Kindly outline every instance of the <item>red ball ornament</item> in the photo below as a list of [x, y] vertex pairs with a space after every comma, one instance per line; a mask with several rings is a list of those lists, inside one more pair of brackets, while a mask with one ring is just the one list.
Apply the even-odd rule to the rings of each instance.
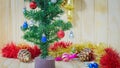
[[29, 3], [31, 4], [29, 5], [31, 9], [35, 9], [37, 6], [36, 2], [33, 1]]
[[58, 38], [62, 38], [66, 35], [65, 34], [63, 30], [59, 30], [57, 33]]

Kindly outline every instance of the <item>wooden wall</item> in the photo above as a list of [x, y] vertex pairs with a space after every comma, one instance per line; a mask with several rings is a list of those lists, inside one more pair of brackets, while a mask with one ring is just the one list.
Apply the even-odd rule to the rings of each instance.
[[[74, 39], [72, 40], [74, 43], [78, 43], [86, 41], [90, 41], [95, 43], [104, 42], [111, 45], [112, 46], [119, 50], [120, 46], [119, 44], [120, 40], [120, 0], [74, 0], [74, 8], [75, 6], [74, 17], [73, 28], [71, 29], [74, 33]], [[22, 41], [21, 37], [22, 33], [20, 29], [20, 27], [23, 23], [24, 19], [22, 12], [23, 4], [23, 0], [2, 0], [0, 3], [0, 47], [1, 47], [6, 43], [11, 41], [18, 42]], [[66, 34], [65, 38], [63, 40], [71, 41], [70, 40], [68, 36], [70, 31], [69, 30]], [[64, 17], [66, 17], [65, 14]]]

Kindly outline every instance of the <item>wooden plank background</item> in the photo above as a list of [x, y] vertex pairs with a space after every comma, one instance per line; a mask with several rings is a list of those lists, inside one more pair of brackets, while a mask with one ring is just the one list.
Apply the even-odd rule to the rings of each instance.
[[[104, 42], [108, 44], [109, 45], [113, 46], [115, 48], [120, 52], [120, 16], [120, 0], [74, 0], [74, 8], [75, 6], [74, 13], [74, 17], [73, 28], [70, 30], [66, 32], [66, 36], [61, 40], [69, 41], [73, 41], [71, 42], [78, 43], [83, 42], [90, 41], [94, 43]], [[1, 48], [8, 42], [14, 41], [14, 42], [18, 43], [22, 41], [24, 41], [21, 37], [22, 35], [22, 31], [21, 33], [20, 27], [23, 23], [24, 22], [24, 18], [22, 13], [22, 9], [24, 5], [24, 4], [23, 0], [1, 0], [0, 5], [0, 48]], [[7, 60], [3, 58], [0, 58], [0, 67], [5, 68], [11, 68], [15, 67], [24, 68], [34, 68], [34, 63], [30, 64], [19, 63], [18, 61], [14, 60], [15, 61], [9, 59]], [[74, 32], [74, 38], [71, 40], [69, 37], [69, 32], [72, 31]], [[66, 14], [64, 14], [63, 19], [66, 19]], [[74, 67], [75, 65], [70, 66], [72, 67], [76, 68], [78, 67]], [[72, 63], [67, 63], [69, 64], [65, 66], [68, 66]], [[14, 66], [14, 63], [16, 63], [16, 66]], [[62, 62], [61, 64], [63, 64]]]
[[[104, 42], [112, 46], [118, 50], [119, 50], [120, 44], [119, 46], [120, 38], [120, 4], [120, 0], [74, 0], [74, 8], [75, 6], [74, 13], [74, 17], [73, 28], [69, 31], [66, 32], [66, 35], [64, 39], [62, 40], [70, 41], [69, 36], [69, 32], [72, 30], [74, 33], [74, 39], [71, 40], [75, 43], [78, 43], [83, 42], [90, 41], [95, 43]], [[24, 18], [22, 13], [22, 9], [24, 5], [23, 0], [1, 0], [0, 5], [0, 47], [3, 47], [5, 43], [12, 41], [17, 42], [17, 43], [23, 41], [23, 39], [21, 39], [22, 33], [20, 29], [20, 27], [23, 23], [24, 22]], [[64, 15], [64, 19], [66, 16], [67, 15]]]

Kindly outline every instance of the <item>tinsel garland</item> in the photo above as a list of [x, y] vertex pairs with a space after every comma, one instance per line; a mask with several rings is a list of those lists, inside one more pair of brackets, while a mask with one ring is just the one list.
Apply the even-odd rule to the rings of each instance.
[[95, 55], [95, 60], [98, 64], [100, 61], [100, 59], [103, 54], [105, 54], [105, 50], [103, 49], [107, 48], [107, 45], [104, 43], [99, 43], [99, 44], [95, 46], [97, 47], [93, 50]]
[[16, 44], [12, 42], [7, 44], [6, 43], [5, 47], [2, 48], [2, 56], [8, 58], [15, 58], [16, 60], [17, 56], [18, 51], [19, 53], [20, 48], [15, 46], [17, 45]]
[[[83, 49], [88, 48], [92, 49], [93, 51], [94, 56], [94, 60], [98, 63], [99, 63], [101, 57], [105, 52], [105, 50], [103, 49], [107, 48], [107, 45], [103, 43], [95, 44], [90, 42], [86, 42], [78, 44], [72, 44], [68, 47], [65, 47], [68, 46], [68, 45], [65, 46], [64, 44], [64, 48], [62, 44], [62, 46], [62, 47], [58, 47], [61, 46], [61, 45], [58, 44], [63, 43], [63, 42], [55, 42], [50, 48], [49, 53], [51, 56], [58, 57], [62, 55], [64, 53], [74, 53], [72, 52], [76, 53], [80, 53]], [[66, 42], [64, 42], [64, 43], [65, 43]]]
[[[100, 63], [100, 67], [103, 68], [120, 68], [120, 54], [118, 53], [117, 52], [117, 51], [112, 48], [109, 48], [106, 44], [102, 43], [96, 44], [90, 42], [86, 42], [78, 44], [73, 44], [70, 42], [58, 41], [60, 42], [56, 42], [52, 44], [51, 45], [49, 49], [49, 55], [55, 57], [56, 59], [56, 56], [58, 61], [58, 59], [61, 60], [66, 61], [66, 59], [66, 57], [64, 60], [63, 56], [66, 56], [63, 54], [67, 53], [71, 55], [74, 54], [79, 54], [83, 49], [88, 48], [93, 50], [93, 52], [95, 59], [94, 61], [98, 63], [99, 65]], [[19, 51], [19, 50], [23, 49], [27, 49], [32, 55], [31, 54], [32, 58], [33, 59], [39, 55], [41, 53], [39, 48], [36, 45], [32, 46], [29, 45], [24, 43], [18, 44], [16, 44], [12, 42], [7, 44], [6, 43], [5, 47], [2, 48], [2, 55], [3, 57], [12, 58], [17, 58], [17, 54]], [[67, 60], [68, 62], [70, 59]], [[79, 58], [78, 56], [77, 58]]]
[[38, 49], [37, 45], [31, 46], [25, 43], [22, 43], [18, 44], [18, 47], [21, 49], [27, 49], [32, 55], [31, 54], [32, 59], [33, 59], [38, 56], [39, 56], [39, 55], [41, 52], [39, 48]]
[[101, 57], [100, 62], [100, 67], [103, 68], [120, 68], [120, 54], [118, 53], [117, 52], [117, 51], [112, 48], [106, 48], [105, 50], [105, 54]]
[[40, 55], [41, 51], [40, 53], [40, 49], [36, 46], [37, 45], [31, 46], [27, 44], [22, 44], [24, 43], [18, 44], [18, 45], [12, 42], [7, 44], [6, 43], [5, 47], [2, 48], [2, 56], [8, 58], [13, 58], [17, 59], [17, 55], [19, 51], [19, 50], [23, 49], [27, 49], [31, 54], [32, 59], [33, 59], [39, 55]]
[[70, 45], [73, 43], [69, 42], [59, 41], [61, 42], [56, 42], [50, 46], [49, 51], [49, 55], [55, 57], [61, 56], [63, 53], [69, 53], [70, 51]]

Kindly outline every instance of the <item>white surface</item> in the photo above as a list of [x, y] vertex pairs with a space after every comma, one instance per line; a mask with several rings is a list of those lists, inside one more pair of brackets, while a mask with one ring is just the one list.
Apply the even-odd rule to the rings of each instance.
[[[16, 59], [12, 59], [4, 58], [0, 57], [1, 62], [0, 63], [0, 68], [34, 68], [34, 62], [30, 63], [26, 63], [18, 62], [20, 61]], [[55, 62], [55, 64], [56, 68], [89, 68], [85, 66], [85, 64], [78, 61], [65, 62], [59, 61], [61, 62]]]

